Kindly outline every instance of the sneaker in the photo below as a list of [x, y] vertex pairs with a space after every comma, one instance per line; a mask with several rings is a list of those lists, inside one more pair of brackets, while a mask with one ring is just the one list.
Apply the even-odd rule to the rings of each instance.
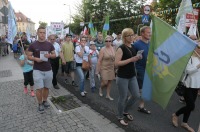
[[64, 80], [65, 84], [70, 84], [68, 80], [66, 79]]
[[77, 87], [79, 86], [73, 81], [72, 82], [72, 86]]
[[172, 122], [173, 126], [178, 127], [178, 117], [174, 114], [176, 113], [172, 114]]
[[35, 95], [33, 90], [31, 90], [31, 96], [34, 97]]
[[87, 94], [86, 90], [85, 92], [84, 90], [84, 94]]
[[24, 93], [27, 94], [28, 92], [28, 91], [27, 87], [24, 87]]
[[83, 92], [81, 92], [81, 96], [84, 97], [85, 97], [85, 93]]
[[48, 102], [47, 101], [43, 101], [43, 103], [41, 104], [43, 104], [45, 108], [50, 108], [50, 106]]
[[102, 90], [103, 89], [99, 88], [99, 96], [102, 97], [103, 95]]
[[56, 89], [60, 89], [58, 85], [55, 85], [54, 88]]
[[182, 127], [185, 129], [189, 132], [195, 132], [193, 128], [192, 128], [186, 123], [182, 123], [181, 126]]
[[38, 108], [38, 112], [41, 114], [44, 113], [44, 108], [43, 104], [39, 104]]

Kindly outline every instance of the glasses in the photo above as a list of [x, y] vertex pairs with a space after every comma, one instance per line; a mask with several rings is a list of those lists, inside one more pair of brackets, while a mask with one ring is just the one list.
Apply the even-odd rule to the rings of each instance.
[[113, 42], [111, 41], [105, 40], [107, 41], [104, 42]]
[[128, 38], [133, 37], [134, 37], [134, 34], [130, 34], [132, 35], [128, 35], [124, 37], [130, 37]]

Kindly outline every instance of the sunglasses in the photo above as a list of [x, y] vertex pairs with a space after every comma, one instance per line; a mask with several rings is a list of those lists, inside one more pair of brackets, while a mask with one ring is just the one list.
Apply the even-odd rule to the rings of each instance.
[[111, 41], [107, 41], [107, 40], [104, 42], [113, 42]]

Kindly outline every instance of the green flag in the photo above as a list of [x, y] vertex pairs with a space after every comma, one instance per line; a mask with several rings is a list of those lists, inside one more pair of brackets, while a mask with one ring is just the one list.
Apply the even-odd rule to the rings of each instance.
[[175, 88], [179, 81], [184, 70], [193, 51], [196, 46], [196, 43], [194, 42], [186, 36], [182, 34], [165, 22], [158, 18], [154, 16], [152, 16], [152, 35], [148, 54], [146, 68], [144, 77], [142, 96], [144, 100], [153, 100], [164, 108], [166, 107], [175, 89]]
[[109, 16], [108, 14], [105, 18], [105, 23], [103, 27], [103, 31], [102, 32], [104, 40], [107, 35], [107, 31], [109, 30]]

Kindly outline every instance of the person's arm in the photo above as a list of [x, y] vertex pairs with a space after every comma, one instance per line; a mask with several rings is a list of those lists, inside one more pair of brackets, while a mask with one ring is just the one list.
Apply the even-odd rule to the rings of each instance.
[[49, 59], [53, 59], [57, 57], [56, 56], [55, 50], [54, 50], [49, 53], [51, 54], [45, 54], [44, 56]]
[[75, 53], [81, 58], [82, 58], [84, 53], [84, 49], [82, 47], [82, 50], [79, 46], [80, 50], [79, 50]]
[[115, 59], [115, 66], [117, 67], [126, 65], [131, 62], [135, 62], [139, 60], [141, 58], [139, 56], [135, 56], [125, 60], [121, 60], [123, 55], [122, 49], [120, 48], [118, 48], [116, 52]]
[[40, 62], [41, 62], [43, 61], [39, 58], [33, 56], [33, 52], [30, 52], [30, 50], [27, 54], [27, 56], [28, 60], [35, 61], [39, 63]]
[[102, 48], [99, 53], [98, 64], [97, 62], [96, 69], [96, 74], [99, 74], [100, 73], [101, 65], [104, 53], [104, 48]]
[[66, 63], [63, 52], [62, 51], [61, 49], [60, 53], [60, 57], [62, 61], [62, 64], [65, 65]]

